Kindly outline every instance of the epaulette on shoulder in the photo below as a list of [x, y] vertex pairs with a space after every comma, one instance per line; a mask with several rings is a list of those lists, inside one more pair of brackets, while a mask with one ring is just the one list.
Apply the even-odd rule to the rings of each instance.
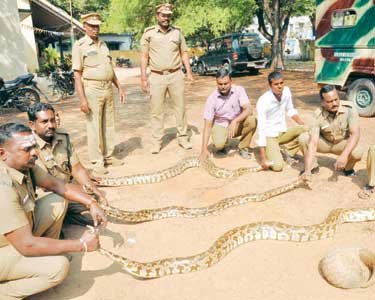
[[148, 27], [144, 29], [144, 33], [145, 33], [156, 28], [156, 26], [151, 26], [149, 27]]
[[353, 106], [353, 102], [351, 101], [344, 100], [340, 100], [340, 104], [344, 106], [352, 108]]
[[181, 31], [181, 28], [177, 26], [173, 26], [174, 29]]
[[60, 134], [69, 135], [68, 131], [65, 129], [60, 127], [58, 128], [54, 131], [58, 134]]

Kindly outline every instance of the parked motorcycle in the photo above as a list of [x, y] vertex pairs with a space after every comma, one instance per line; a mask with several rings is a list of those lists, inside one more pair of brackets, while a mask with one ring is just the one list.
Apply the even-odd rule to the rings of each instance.
[[74, 75], [73, 71], [64, 71], [60, 68], [58, 68], [53, 72], [51, 73], [50, 77], [51, 83], [49, 86], [51, 90], [51, 94], [49, 95], [48, 100], [50, 102], [57, 102], [67, 97], [68, 95], [71, 96], [73, 95], [75, 91], [74, 82]]
[[33, 74], [28, 74], [26, 75], [20, 76], [13, 80], [9, 81], [5, 81], [0, 76], [0, 107], [8, 108], [15, 107], [23, 112], [27, 111], [28, 107], [40, 101], [40, 96], [38, 92], [41, 92], [37, 85], [37, 83], [33, 80], [34, 76]]
[[[192, 72], [193, 73], [197, 73], [198, 69], [198, 57], [196, 56], [194, 56], [190, 58], [189, 61]], [[183, 72], [186, 73], [186, 70], [184, 65], [182, 63], [182, 67], [181, 67]]]
[[130, 68], [132, 67], [132, 63], [130, 59], [129, 58], [117, 57], [116, 60], [116, 66], [119, 67], [126, 67]]

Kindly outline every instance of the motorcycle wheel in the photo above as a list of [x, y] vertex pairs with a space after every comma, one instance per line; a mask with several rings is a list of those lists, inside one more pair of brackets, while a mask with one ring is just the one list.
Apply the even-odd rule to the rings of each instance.
[[48, 98], [47, 97], [48, 102], [53, 103], [55, 103], [61, 101], [64, 97], [65, 92], [63, 91], [63, 87], [59, 86], [58, 83], [51, 83], [53, 84], [49, 85]]
[[27, 111], [29, 107], [39, 102], [40, 102], [40, 97], [38, 93], [34, 90], [30, 88], [23, 88], [19, 90], [16, 93], [17, 100], [14, 101], [15, 105], [20, 111], [25, 112]]

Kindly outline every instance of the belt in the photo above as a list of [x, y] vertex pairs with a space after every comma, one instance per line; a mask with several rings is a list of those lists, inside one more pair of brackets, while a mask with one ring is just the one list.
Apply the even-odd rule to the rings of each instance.
[[178, 68], [174, 69], [169, 69], [161, 71], [155, 70], [151, 70], [151, 72], [161, 75], [167, 75], [175, 72], [181, 69], [180, 68], [179, 66]]
[[105, 87], [110, 87], [112, 83], [112, 81], [108, 80], [95, 80], [87, 79], [83, 79], [84, 83], [85, 83], [89, 86], [99, 86], [104, 88]]
[[84, 81], [93, 82], [108, 83], [113, 81], [111, 80], [101, 80], [89, 79], [83, 78]]

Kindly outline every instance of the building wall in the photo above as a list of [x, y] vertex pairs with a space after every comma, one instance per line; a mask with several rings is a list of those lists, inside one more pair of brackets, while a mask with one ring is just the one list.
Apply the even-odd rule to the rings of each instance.
[[[25, 62], [26, 60], [27, 68], [28, 72], [35, 72], [39, 68], [37, 56], [37, 51], [34, 32], [32, 29], [33, 27], [32, 17], [31, 15], [21, 21], [21, 32], [23, 36], [24, 52]], [[19, 9], [30, 9], [30, 5], [29, 0], [17, 0]]]
[[6, 80], [10, 80], [27, 72], [26, 60], [24, 54], [24, 43], [19, 41], [23, 41], [23, 36], [21, 32], [19, 16], [18, 13], [17, 2], [13, 0], [0, 0], [0, 43], [1, 47], [0, 52], [0, 77], [2, 77]]
[[115, 45], [113, 46], [116, 47], [116, 50], [129, 50], [131, 49], [132, 39], [131, 35], [127, 34], [114, 35], [110, 34], [102, 34], [101, 36], [100, 34], [100, 39], [106, 42], [110, 49], [113, 50], [111, 46], [111, 45]]

